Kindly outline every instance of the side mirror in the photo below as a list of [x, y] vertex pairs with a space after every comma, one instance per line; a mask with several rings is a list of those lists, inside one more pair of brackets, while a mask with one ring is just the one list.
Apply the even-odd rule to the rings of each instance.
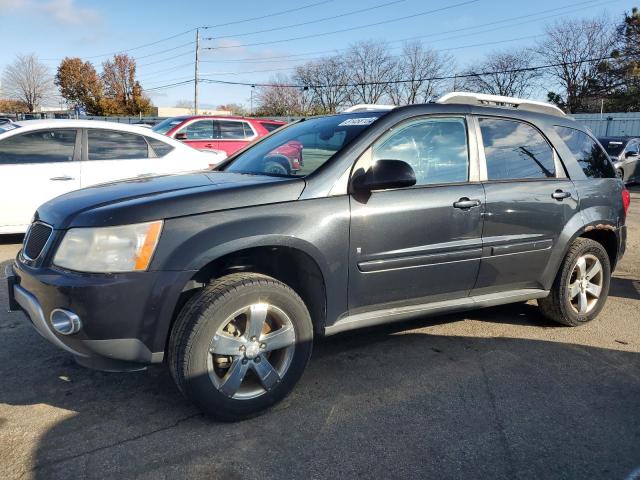
[[180, 133], [176, 133], [174, 137], [177, 140], [187, 140], [188, 138], [187, 133], [183, 132], [178, 132]]
[[627, 151], [625, 155], [626, 158], [637, 157], [639, 156], [639, 153], [636, 151]]
[[368, 191], [410, 187], [416, 185], [416, 178], [414, 170], [408, 163], [398, 160], [378, 160], [365, 172], [355, 175], [352, 184], [354, 189], [358, 191]]

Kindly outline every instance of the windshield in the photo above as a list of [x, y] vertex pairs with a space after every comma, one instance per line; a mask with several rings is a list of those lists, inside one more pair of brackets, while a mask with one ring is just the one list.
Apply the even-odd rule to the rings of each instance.
[[305, 176], [311, 174], [326, 162], [361, 132], [381, 116], [383, 112], [364, 112], [360, 114], [337, 115], [307, 119], [276, 132], [269, 137], [242, 153], [223, 169], [228, 172], [278, 176]]
[[175, 118], [168, 118], [159, 123], [152, 128], [152, 130], [160, 134], [164, 135], [174, 127], [183, 122], [185, 119]]
[[619, 156], [623, 150], [625, 145], [625, 142], [621, 140], [613, 140], [601, 139], [601, 143], [607, 152], [611, 156]]

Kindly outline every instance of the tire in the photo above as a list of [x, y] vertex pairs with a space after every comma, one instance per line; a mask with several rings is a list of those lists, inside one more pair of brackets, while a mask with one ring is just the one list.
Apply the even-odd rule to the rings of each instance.
[[[567, 326], [578, 326], [586, 323], [596, 318], [604, 306], [609, 292], [611, 269], [609, 258], [607, 252], [601, 244], [593, 240], [584, 238], [578, 238], [572, 244], [564, 259], [548, 296], [537, 301], [542, 314], [549, 319]], [[599, 274], [595, 272], [596, 260], [601, 270]], [[577, 264], [584, 260], [584, 270]], [[591, 278], [587, 278], [590, 274], [594, 274]], [[581, 271], [587, 275], [582, 276]], [[598, 292], [596, 297], [593, 292]]]
[[237, 421], [257, 415], [280, 401], [291, 391], [302, 375], [311, 356], [313, 336], [313, 327], [309, 313], [303, 301], [290, 287], [268, 276], [254, 273], [235, 273], [215, 280], [187, 302], [179, 313], [170, 338], [168, 353], [168, 361], [173, 378], [183, 394], [209, 416], [222, 421]]
[[289, 175], [291, 170], [287, 167], [280, 161], [276, 159], [266, 159], [264, 170], [267, 173], [272, 173], [280, 175]]

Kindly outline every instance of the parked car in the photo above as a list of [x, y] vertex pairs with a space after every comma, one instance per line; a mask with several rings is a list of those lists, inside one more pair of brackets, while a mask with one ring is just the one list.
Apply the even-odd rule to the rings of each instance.
[[0, 117], [0, 128], [4, 126], [12, 123], [12, 121], [10, 118], [4, 117]]
[[632, 183], [640, 180], [640, 138], [632, 137], [606, 137], [598, 139], [609, 155], [616, 169], [617, 175], [626, 183]]
[[[84, 365], [110, 370], [140, 369], [144, 364], [166, 362], [181, 392], [212, 417], [235, 420], [257, 414], [282, 399], [300, 379], [311, 354], [314, 337], [424, 316], [536, 299], [543, 315], [564, 325], [577, 326], [595, 319], [605, 304], [613, 270], [625, 251], [627, 210], [630, 198], [604, 150], [587, 130], [552, 105], [511, 98], [459, 93], [444, 96], [439, 103], [316, 117], [286, 126], [221, 164], [216, 171], [112, 183], [67, 194], [41, 205], [8, 278], [11, 308], [24, 310], [39, 332]], [[292, 142], [301, 143], [306, 163], [296, 176], [268, 171], [271, 152]]]
[[[153, 127], [154, 131], [184, 142], [197, 150], [215, 149], [222, 150], [229, 156], [248, 145], [252, 141], [266, 135], [286, 124], [279, 121], [240, 117], [222, 116], [179, 116], [166, 119]], [[289, 161], [288, 171], [295, 171], [294, 156]]]
[[158, 174], [174, 173], [209, 168], [227, 158], [224, 152], [217, 151], [206, 154], [195, 151], [179, 142], [145, 129], [116, 123], [81, 120], [33, 120], [13, 122], [7, 126], [13, 127], [6, 130], [0, 127], [0, 206], [0, 234], [26, 232], [37, 207], [46, 201], [61, 194], [87, 186], [130, 177], [142, 178]]

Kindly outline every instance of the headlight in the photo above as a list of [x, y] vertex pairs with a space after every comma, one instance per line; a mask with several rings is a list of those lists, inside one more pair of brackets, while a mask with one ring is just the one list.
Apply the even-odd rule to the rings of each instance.
[[163, 223], [161, 220], [145, 223], [121, 226], [92, 228], [73, 228], [67, 231], [55, 255], [53, 262], [56, 266], [76, 271], [98, 273], [141, 271], [147, 270], [152, 258], [159, 239]]

